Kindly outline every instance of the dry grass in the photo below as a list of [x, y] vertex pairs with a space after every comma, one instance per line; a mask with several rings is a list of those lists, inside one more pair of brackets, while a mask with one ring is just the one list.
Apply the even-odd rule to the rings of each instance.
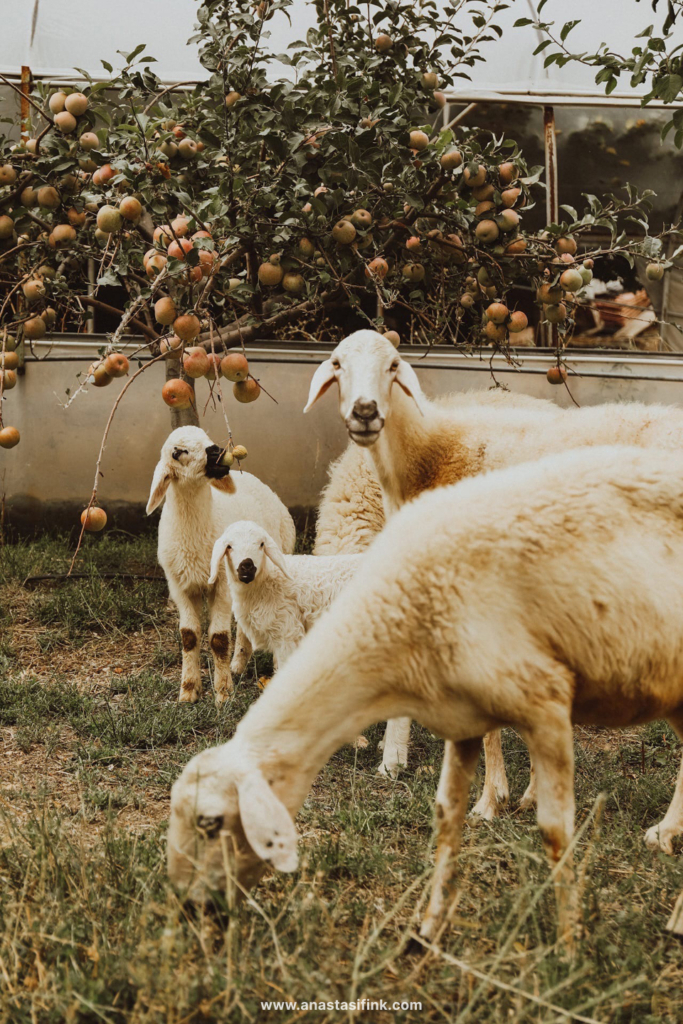
[[[22, 587], [27, 574], [60, 571], [69, 563], [66, 545], [52, 541], [2, 550], [0, 567], [0, 1022], [12, 1022], [166, 1022], [355, 1019], [346, 1011], [261, 1010], [261, 1000], [375, 1000], [419, 1002], [422, 1010], [358, 1014], [373, 1021], [564, 1022], [584, 1018], [617, 1024], [683, 1021], [683, 947], [662, 929], [683, 879], [680, 861], [650, 854], [642, 844], [642, 830], [663, 815], [675, 776], [679, 749], [661, 725], [615, 738], [583, 730], [577, 738], [578, 819], [585, 824], [576, 852], [585, 869], [583, 900], [584, 937], [577, 960], [569, 965], [555, 947], [553, 894], [532, 814], [512, 811], [492, 825], [466, 829], [458, 904], [440, 950], [414, 955], [406, 947], [424, 898], [430, 868], [431, 810], [442, 750], [425, 729], [417, 732], [411, 770], [393, 785], [375, 775], [377, 728], [367, 751], [340, 750], [321, 774], [299, 820], [303, 864], [296, 876], [269, 876], [223, 930], [215, 918], [188, 916], [165, 881], [164, 840], [170, 782], [197, 748], [225, 740], [258, 692], [257, 678], [269, 673], [267, 659], [251, 664], [230, 703], [218, 712], [208, 697], [192, 708], [175, 703], [180, 665], [174, 618], [167, 610], [165, 587], [157, 582], [102, 580], [98, 572], [116, 565], [144, 572], [154, 571], [154, 546], [148, 539], [127, 543], [103, 537], [88, 546], [84, 563], [90, 576], [83, 581]], [[505, 738], [515, 804], [527, 781], [527, 755], [517, 736]], [[599, 822], [590, 815], [602, 791], [608, 795]]]

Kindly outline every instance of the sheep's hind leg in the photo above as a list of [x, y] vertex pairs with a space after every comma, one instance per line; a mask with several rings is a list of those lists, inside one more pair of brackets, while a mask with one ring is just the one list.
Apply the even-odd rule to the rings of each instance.
[[197, 594], [190, 595], [174, 587], [171, 596], [179, 612], [179, 625], [182, 644], [182, 661], [181, 684], [179, 696], [179, 702], [196, 702], [202, 693], [200, 651], [201, 629], [201, 596]]
[[448, 909], [448, 893], [455, 871], [456, 858], [461, 845], [462, 827], [465, 818], [469, 791], [475, 772], [481, 746], [481, 738], [457, 742], [447, 741], [445, 745], [444, 758], [436, 798], [437, 847], [429, 903], [420, 930], [421, 936], [429, 941], [434, 941]]
[[484, 738], [485, 770], [485, 777], [482, 795], [471, 811], [471, 817], [492, 821], [506, 805], [509, 798], [509, 791], [502, 749], [501, 730], [497, 729], [486, 734]]
[[408, 754], [411, 719], [403, 717], [394, 719], [388, 720], [385, 737], [382, 762], [378, 769], [378, 773], [395, 779], [398, 775], [400, 767], [405, 767], [408, 762]]
[[575, 806], [574, 799], [574, 775], [573, 732], [568, 710], [545, 708], [542, 723], [525, 732], [524, 736], [535, 762], [538, 807], [537, 818], [546, 854], [552, 867], [558, 913], [558, 937], [568, 952], [572, 954], [578, 921], [577, 893], [571, 856], [565, 856], [573, 834]]
[[242, 675], [253, 652], [251, 643], [238, 624], [236, 632], [236, 638], [234, 654], [230, 667], [233, 675]]
[[537, 798], [536, 787], [536, 776], [533, 761], [530, 762], [530, 780], [528, 786], [519, 802], [519, 809], [524, 810], [532, 808], [536, 805]]
[[[682, 758], [673, 797], [669, 807], [662, 821], [648, 829], [645, 834], [645, 843], [652, 849], [658, 849], [667, 854], [673, 854], [673, 839], [679, 835], [683, 834], [683, 758]], [[675, 716], [669, 716], [668, 721], [678, 736], [683, 742], [683, 714]]]
[[219, 583], [209, 598], [210, 617], [209, 632], [209, 643], [212, 651], [214, 664], [214, 693], [216, 704], [222, 704], [233, 690], [233, 683], [230, 668], [230, 662], [232, 650], [232, 607], [228, 594], [223, 589]]

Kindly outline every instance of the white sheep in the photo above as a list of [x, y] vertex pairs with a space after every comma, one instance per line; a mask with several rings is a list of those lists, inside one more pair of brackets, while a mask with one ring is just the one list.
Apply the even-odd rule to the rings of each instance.
[[217, 540], [213, 549], [209, 584], [216, 584], [221, 574], [221, 563], [225, 562], [225, 572], [236, 621], [254, 648], [272, 652], [276, 668], [281, 668], [316, 620], [356, 572], [362, 559], [360, 555], [317, 557], [306, 555], [285, 554], [267, 531], [255, 522], [239, 521], [230, 525]]
[[[358, 554], [365, 550], [385, 524], [382, 492], [369, 453], [352, 442], [328, 468], [328, 482], [322, 493], [318, 511], [314, 555]], [[474, 390], [441, 396], [433, 401], [438, 406], [461, 411], [470, 407], [503, 408], [524, 408], [538, 411], [553, 410], [557, 407], [551, 401], [496, 388], [489, 390]]]
[[[385, 514], [389, 515], [422, 492], [489, 470], [504, 467], [577, 447], [602, 444], [629, 444], [683, 451], [683, 411], [677, 408], [635, 403], [614, 404], [567, 410], [551, 405], [509, 408], [470, 404], [462, 408], [428, 401], [422, 392], [415, 372], [383, 335], [364, 329], [343, 340], [317, 369], [312, 380], [306, 411], [336, 381], [339, 386], [339, 409], [351, 440], [366, 451], [381, 487]], [[483, 793], [473, 812], [484, 818], [493, 818], [509, 797], [499, 733], [485, 740], [487, 770]], [[395, 775], [399, 766], [407, 762], [410, 722], [405, 720], [388, 724], [382, 764], [383, 773]], [[532, 804], [534, 797], [533, 780], [522, 801], [523, 807]]]
[[[527, 742], [536, 764], [539, 826], [555, 874], [562, 935], [572, 934], [574, 892], [569, 847], [574, 823], [573, 722], [619, 728], [663, 718], [683, 737], [683, 455], [613, 447], [563, 453], [424, 494], [393, 517], [364, 557], [362, 566], [239, 724], [233, 740], [194, 756], [172, 788], [167, 867], [172, 881], [196, 900], [225, 887], [228, 868], [245, 889], [257, 882], [267, 863], [287, 872], [297, 867], [297, 836], [293, 821], [324, 762], [357, 732], [388, 716], [412, 716], [448, 741], [435, 803], [438, 838], [433, 888], [421, 934], [432, 940], [449, 903], [446, 897], [483, 735], [503, 725], [513, 725]], [[683, 832], [683, 764], [672, 803], [663, 820], [646, 833], [647, 844], [671, 853], [672, 839]]]
[[267, 528], [287, 552], [294, 550], [295, 528], [289, 512], [274, 492], [252, 474], [232, 471], [217, 462], [223, 451], [199, 427], [185, 426], [172, 431], [162, 447], [160, 459], [155, 469], [147, 509], [149, 515], [166, 499], [160, 518], [158, 536], [158, 559], [165, 573], [171, 598], [178, 609], [183, 650], [180, 701], [196, 701], [201, 693], [200, 643], [202, 600], [207, 597], [210, 612], [209, 642], [214, 658], [214, 690], [217, 703], [224, 701], [232, 689], [232, 674], [242, 672], [252, 651], [246, 637], [238, 630], [234, 656], [231, 664], [232, 638], [232, 606], [225, 579], [210, 587], [207, 583], [213, 543], [228, 524], [248, 516]]

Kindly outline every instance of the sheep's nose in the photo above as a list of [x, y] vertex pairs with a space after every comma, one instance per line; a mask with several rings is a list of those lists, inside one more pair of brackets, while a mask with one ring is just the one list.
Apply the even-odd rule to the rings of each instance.
[[353, 408], [353, 415], [356, 419], [370, 421], [374, 419], [378, 416], [378, 412], [377, 401], [360, 398], [355, 401]]
[[237, 570], [237, 575], [242, 582], [249, 582], [253, 581], [256, 571], [256, 567], [252, 559], [246, 558], [239, 563]]

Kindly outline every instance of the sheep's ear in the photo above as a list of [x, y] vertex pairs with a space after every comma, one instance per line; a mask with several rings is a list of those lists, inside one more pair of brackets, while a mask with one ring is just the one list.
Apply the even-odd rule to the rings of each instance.
[[220, 570], [222, 557], [227, 554], [227, 548], [225, 542], [221, 536], [214, 544], [212, 554], [210, 571], [210, 575], [208, 581], [209, 584], [215, 584]]
[[248, 773], [237, 786], [241, 821], [249, 845], [261, 860], [270, 862], [277, 870], [288, 872], [296, 870], [298, 864], [297, 843], [298, 836], [292, 818], [282, 802], [278, 799], [260, 771], [255, 770]]
[[412, 367], [405, 360], [401, 359], [398, 368], [395, 379], [404, 392], [410, 397], [412, 397], [419, 410], [423, 416], [426, 410], [426, 401], [417, 376]]
[[210, 478], [209, 482], [212, 487], [217, 490], [225, 493], [232, 494], [236, 493], [236, 487], [231, 474], [221, 478]]
[[313, 405], [329, 388], [336, 381], [335, 370], [332, 364], [331, 359], [327, 359], [317, 368], [312, 379], [309, 392], [308, 400], [303, 412], [307, 413]]
[[284, 554], [274, 541], [269, 537], [265, 540], [264, 549], [267, 556], [287, 578], [291, 578], [284, 559]]
[[161, 503], [165, 496], [172, 478], [171, 472], [165, 459], [163, 457], [158, 463], [155, 469], [152, 482], [150, 494], [146, 508], [147, 515], [151, 514]]

